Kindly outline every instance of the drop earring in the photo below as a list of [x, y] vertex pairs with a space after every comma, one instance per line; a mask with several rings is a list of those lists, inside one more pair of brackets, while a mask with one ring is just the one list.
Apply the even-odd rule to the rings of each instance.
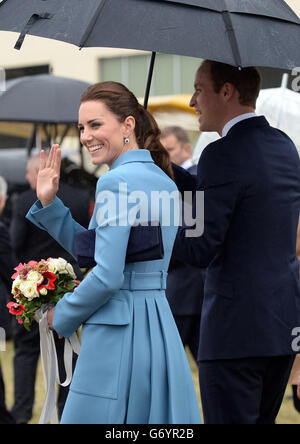
[[129, 144], [130, 142], [129, 138], [125, 138], [124, 141], [125, 144]]

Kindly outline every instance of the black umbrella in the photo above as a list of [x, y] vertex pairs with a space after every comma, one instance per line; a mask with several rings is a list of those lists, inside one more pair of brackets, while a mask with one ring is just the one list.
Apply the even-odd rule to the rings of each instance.
[[153, 51], [152, 68], [156, 52], [175, 54], [210, 59], [241, 67], [255, 66], [291, 69], [300, 65], [300, 20], [283, 0], [83, 0], [4, 0], [0, 5], [0, 30], [21, 32], [16, 48], [20, 48], [26, 34], [56, 39], [82, 47], [116, 47]]
[[89, 83], [73, 79], [48, 75], [38, 75], [22, 77], [14, 80], [8, 81], [6, 85], [6, 90], [0, 97], [0, 121], [27, 122], [42, 124], [64, 124], [73, 125], [78, 122], [78, 110], [80, 103], [80, 96], [90, 85]]
[[36, 75], [23, 77], [13, 80], [7, 82], [5, 91], [0, 96], [0, 121], [5, 122], [12, 122], [33, 123], [33, 129], [32, 134], [28, 141], [28, 148], [30, 152], [34, 145], [38, 126], [42, 126], [49, 144], [54, 140], [59, 141], [60, 144], [70, 131], [78, 122], [78, 110], [80, 103], [80, 97], [90, 84], [86, 82], [68, 78], [58, 77], [51, 75]]

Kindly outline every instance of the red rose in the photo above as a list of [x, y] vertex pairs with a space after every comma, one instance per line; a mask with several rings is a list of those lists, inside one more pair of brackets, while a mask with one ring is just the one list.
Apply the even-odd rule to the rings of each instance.
[[22, 315], [23, 311], [24, 313], [25, 307], [22, 305], [20, 305], [16, 303], [12, 302], [11, 302], [7, 304], [7, 308], [9, 309], [10, 314], [18, 316]]

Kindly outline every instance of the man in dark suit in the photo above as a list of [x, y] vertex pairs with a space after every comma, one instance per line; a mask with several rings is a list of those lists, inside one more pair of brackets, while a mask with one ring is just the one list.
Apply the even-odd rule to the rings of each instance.
[[191, 103], [199, 115], [200, 130], [205, 131], [216, 131], [224, 137], [206, 147], [199, 161], [197, 191], [204, 191], [204, 232], [202, 236], [191, 238], [186, 236], [187, 227], [180, 229], [174, 247], [174, 256], [195, 266], [206, 267], [205, 293], [202, 311], [199, 353], [199, 371], [202, 403], [206, 423], [231, 424], [274, 423], [282, 401], [295, 355], [292, 331], [300, 325], [299, 265], [296, 255], [296, 239], [300, 202], [300, 165], [299, 156], [293, 143], [284, 133], [271, 127], [264, 117], [259, 117], [254, 113], [261, 82], [259, 72], [254, 68], [239, 69], [216, 62], [205, 61], [196, 73], [195, 90]]
[[[196, 267], [188, 265], [178, 261], [173, 261], [168, 274], [166, 294], [171, 309], [180, 335], [184, 346], [188, 346], [195, 360], [197, 360], [197, 356], [199, 343], [200, 325], [201, 311], [204, 292], [204, 283], [202, 271]], [[161, 133], [161, 142], [169, 153], [171, 161], [193, 175], [197, 175], [197, 166], [193, 164], [191, 159], [192, 151], [188, 133], [183, 128], [176, 126], [171, 126], [163, 129]]]
[[[48, 233], [37, 228], [25, 218], [28, 211], [37, 199], [35, 190], [39, 165], [39, 156], [35, 156], [29, 160], [27, 167], [27, 179], [30, 185], [31, 189], [21, 194], [13, 202], [11, 227], [10, 228], [12, 244], [19, 262], [25, 263], [31, 260], [37, 260], [61, 257], [71, 263], [79, 281], [83, 278], [81, 271], [74, 258], [65, 251]], [[15, 324], [14, 338], [15, 350], [14, 366], [15, 380], [15, 401], [12, 412], [18, 423], [26, 423], [31, 419], [34, 400], [34, 390], [37, 365], [40, 352], [39, 326], [34, 322], [29, 333], [22, 326]], [[74, 219], [84, 227], [88, 227], [89, 221], [89, 193], [83, 190], [61, 182], [58, 195], [61, 199], [71, 210]], [[60, 387], [58, 403], [59, 414], [61, 415], [69, 389]], [[63, 341], [56, 341], [58, 351], [59, 363], [62, 362], [63, 350]], [[61, 377], [62, 381], [64, 377], [62, 373]]]
[[[0, 341], [5, 339], [1, 334], [6, 334], [9, 328], [9, 315], [6, 306], [11, 288], [11, 275], [13, 274], [13, 270], [15, 266], [15, 261], [9, 237], [9, 233], [5, 225], [0, 220], [0, 322], [1, 333]], [[14, 424], [14, 420], [8, 411], [5, 404], [5, 390], [1, 367], [0, 364], [0, 424]], [[4, 208], [6, 200], [7, 185], [4, 179], [0, 176], [0, 216]]]

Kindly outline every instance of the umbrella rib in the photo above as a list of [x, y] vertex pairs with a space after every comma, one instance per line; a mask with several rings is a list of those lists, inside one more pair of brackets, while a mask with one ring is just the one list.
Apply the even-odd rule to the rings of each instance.
[[81, 50], [85, 45], [85, 44], [89, 37], [98, 18], [106, 2], [106, 0], [102, 0], [96, 10], [88, 26], [87, 27], [85, 32], [78, 46]]
[[229, 39], [235, 62], [237, 67], [241, 68], [242, 66], [242, 62], [240, 53], [237, 40], [233, 26], [230, 14], [228, 11], [223, 11], [222, 14], [223, 19], [225, 24]]

